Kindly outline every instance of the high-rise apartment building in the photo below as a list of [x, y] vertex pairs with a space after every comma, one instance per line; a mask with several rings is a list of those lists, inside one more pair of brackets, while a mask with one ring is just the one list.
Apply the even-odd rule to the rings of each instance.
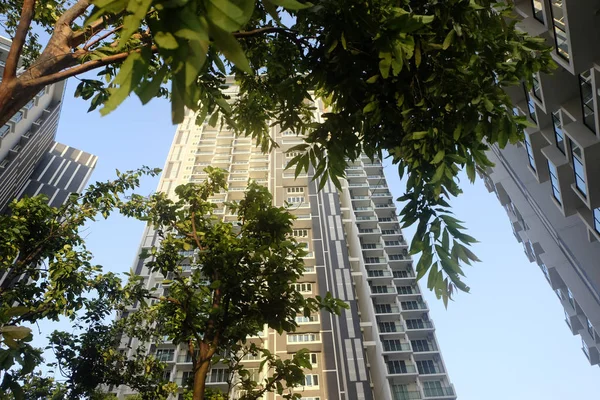
[[[302, 400], [369, 400], [456, 399], [455, 391], [449, 380], [435, 336], [435, 328], [417, 282], [405, 240], [396, 217], [396, 210], [379, 160], [372, 161], [364, 157], [347, 167], [347, 180], [342, 181], [343, 189], [339, 192], [330, 182], [319, 192], [310, 173], [294, 178], [294, 172], [285, 170], [285, 166], [295, 154], [287, 150], [303, 141], [293, 133], [273, 127], [271, 134], [280, 147], [265, 155], [247, 138], [235, 137], [230, 130], [195, 124], [196, 115], [189, 113], [176, 132], [158, 188], [172, 197], [177, 185], [205, 180], [204, 168], [209, 165], [228, 170], [228, 191], [214, 196], [211, 200], [219, 206], [216, 211], [226, 222], [237, 220], [224, 203], [242, 199], [249, 179], [269, 187], [276, 205], [292, 204], [291, 211], [296, 217], [293, 233], [298, 241], [305, 244], [308, 254], [305, 258], [306, 271], [296, 286], [306, 297], [329, 292], [351, 305], [338, 317], [325, 313], [309, 318], [298, 316], [299, 327], [296, 332], [280, 335], [268, 328], [252, 339], [280, 357], [306, 347], [309, 351], [313, 369], [308, 371], [302, 391]], [[192, 365], [186, 346], [176, 346], [170, 343], [146, 344], [149, 352], [168, 363], [167, 378], [180, 384], [190, 376]], [[148, 288], [162, 288], [164, 277], [159, 273], [151, 273], [145, 265], [146, 260], [139, 259], [134, 266], [134, 272], [143, 277]], [[226, 366], [213, 365], [207, 379], [208, 386], [228, 392]], [[149, 226], [143, 236], [140, 251], [156, 245], [158, 238]], [[244, 365], [261, 378], [260, 359], [250, 357]], [[131, 393], [126, 387], [120, 387], [113, 391], [122, 399]], [[134, 340], [123, 339], [123, 348], [139, 345]], [[229, 87], [230, 95], [235, 96], [236, 86]], [[263, 399], [274, 400], [276, 395], [269, 394]]]
[[[62, 104], [65, 82], [60, 82], [43, 88], [38, 94], [10, 119], [8, 123], [0, 127], [0, 212], [6, 211], [7, 206], [14, 198], [26, 195], [46, 194], [52, 206], [61, 205], [70, 193], [82, 190], [96, 164], [97, 157], [54, 141], [56, 134]], [[11, 44], [10, 40], [0, 37], [0, 79], [4, 70], [4, 64]]]
[[501, 149], [494, 145], [488, 154], [496, 166], [488, 171], [486, 186], [495, 193], [507, 211], [517, 240], [522, 243], [529, 260], [538, 264], [564, 307], [566, 323], [573, 334], [581, 335], [582, 349], [591, 364], [598, 364], [600, 360], [600, 277], [600, 123], [598, 116], [600, 101], [600, 49], [594, 46], [600, 38], [600, 27], [597, 23], [597, 5], [589, 1], [561, 0], [525, 0], [515, 2], [517, 12], [522, 19], [518, 26], [529, 34], [543, 38], [554, 48], [553, 57], [559, 67], [551, 74], [537, 74], [531, 91], [523, 87], [512, 87], [507, 91], [515, 104], [515, 112], [526, 116], [536, 126], [526, 129], [524, 142]]

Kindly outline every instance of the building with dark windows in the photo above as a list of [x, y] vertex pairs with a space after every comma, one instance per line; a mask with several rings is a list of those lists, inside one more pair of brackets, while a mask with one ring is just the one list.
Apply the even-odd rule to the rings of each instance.
[[[206, 124], [196, 125], [196, 115], [190, 112], [178, 127], [157, 189], [172, 197], [178, 184], [203, 181], [207, 175], [203, 170], [208, 164], [228, 170], [228, 191], [213, 196], [211, 201], [217, 205], [216, 214], [233, 223], [238, 219], [226, 204], [242, 199], [249, 179], [268, 187], [276, 205], [292, 204], [291, 211], [296, 217], [293, 236], [306, 247], [305, 274], [297, 283], [297, 289], [306, 296], [323, 295], [329, 292], [351, 305], [339, 317], [324, 313], [308, 317], [298, 315], [298, 331], [281, 335], [267, 327], [249, 340], [283, 357], [304, 348], [309, 349], [313, 368], [306, 372], [305, 385], [299, 389], [303, 400], [409, 400], [418, 399], [455, 400], [456, 394], [448, 376], [435, 335], [435, 328], [418, 284], [406, 241], [396, 216], [397, 212], [383, 173], [381, 162], [363, 157], [348, 166], [342, 190], [338, 191], [330, 182], [319, 192], [310, 172], [294, 178], [294, 172], [285, 170], [287, 164], [297, 153], [288, 150], [303, 141], [302, 137], [274, 126], [270, 133], [278, 145], [270, 154], [263, 154], [249, 138], [237, 137], [226, 127], [219, 129]], [[145, 343], [149, 353], [168, 363], [166, 378], [181, 385], [191, 376], [192, 358], [187, 347], [168, 343]], [[132, 270], [144, 279], [147, 288], [157, 288], [160, 294], [169, 287], [162, 274], [150, 271], [146, 264], [151, 258], [136, 260]], [[227, 366], [215, 363], [207, 379], [207, 386], [229, 392]], [[261, 381], [265, 376], [260, 357], [244, 358], [245, 367]], [[143, 236], [140, 251], [159, 244], [158, 235], [148, 226]], [[134, 393], [127, 387], [109, 388], [121, 400]], [[123, 338], [121, 350], [132, 352], [139, 344], [133, 339]], [[270, 392], [262, 400], [274, 400], [280, 397]], [[231, 84], [228, 94], [235, 98], [237, 87]], [[321, 103], [314, 117], [319, 119], [323, 109]], [[229, 398], [237, 399], [239, 395], [233, 388]], [[183, 271], [192, 272], [193, 266], [183, 265]]]
[[[81, 191], [96, 164], [97, 157], [54, 141], [56, 135], [63, 97], [65, 82], [60, 82], [43, 88], [38, 94], [10, 119], [8, 123], [0, 127], [0, 212], [6, 212], [8, 204], [14, 199], [24, 195], [34, 196], [40, 193], [46, 195], [53, 206], [61, 205], [69, 193]], [[0, 37], [0, 77], [2, 76], [4, 63], [10, 48], [10, 40]]]
[[551, 74], [539, 74], [535, 76], [532, 90], [528, 91], [524, 86], [511, 88], [507, 91], [515, 104], [515, 112], [526, 116], [536, 126], [526, 129], [524, 142], [516, 145], [507, 145], [504, 150], [492, 145], [489, 157], [496, 165], [485, 178], [488, 189], [494, 192], [508, 213], [515, 236], [522, 244], [529, 260], [537, 263], [565, 309], [565, 321], [572, 333], [581, 335], [583, 352], [593, 366], [600, 363], [600, 337], [597, 332], [600, 328], [600, 136], [600, 122], [598, 115], [600, 96], [600, 47], [594, 45], [600, 42], [600, 26], [597, 22], [599, 5], [588, 1], [560, 0], [520, 0], [515, 2], [516, 10], [521, 19], [519, 27], [530, 34], [544, 38], [548, 44], [554, 47], [553, 58], [560, 67]]

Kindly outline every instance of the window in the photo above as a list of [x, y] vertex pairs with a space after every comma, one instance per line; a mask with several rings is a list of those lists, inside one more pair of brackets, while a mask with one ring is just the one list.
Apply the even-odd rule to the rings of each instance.
[[524, 134], [525, 139], [524, 141], [527, 153], [529, 165], [535, 172], [536, 170], [536, 166], [534, 157], [530, 138], [529, 134], [525, 133]]
[[571, 152], [575, 177], [575, 181], [577, 189], [585, 196], [587, 196], [587, 188], [586, 184], [584, 167], [583, 162], [583, 158], [581, 148], [569, 139], [570, 146], [571, 148]]
[[404, 270], [401, 270], [397, 271], [393, 271], [393, 277], [396, 278], [407, 278], [411, 276], [408, 271]]
[[29, 101], [24, 107], [26, 110], [30, 110], [34, 105], [35, 104], [35, 100], [33, 99]]
[[14, 114], [12, 118], [9, 120], [11, 121], [15, 123], [16, 123], [20, 122], [23, 118], [23, 113], [22, 111], [18, 111], [18, 112]]
[[596, 132], [594, 104], [594, 97], [592, 83], [592, 74], [590, 70], [581, 73], [579, 77], [580, 87], [580, 92], [582, 104], [584, 120], [584, 124], [591, 130], [595, 133]]
[[380, 258], [376, 257], [365, 257], [365, 263], [369, 264], [376, 263], [381, 263], [381, 262]]
[[389, 255], [389, 259], [392, 260], [403, 260], [405, 259], [403, 255], [397, 254], [393, 255]]
[[523, 84], [523, 87], [525, 91], [525, 95], [528, 107], [528, 112], [531, 119], [537, 124], [537, 120], [535, 104], [531, 98], [529, 94], [529, 92]]
[[548, 280], [550, 280], [549, 273], [547, 268], [545, 264], [543, 263], [542, 262], [541, 266], [540, 266], [544, 274]]
[[285, 153], [285, 157], [288, 159], [291, 159], [302, 154], [304, 154], [298, 151], [290, 151]]
[[319, 319], [318, 315], [311, 315], [307, 317], [303, 315], [299, 316], [296, 316], [295, 318], [295, 322], [299, 324], [310, 323], [314, 323], [319, 321]]
[[378, 322], [378, 326], [381, 333], [387, 333], [398, 332], [398, 327], [396, 323], [388, 321], [383, 321], [385, 322]]
[[304, 193], [304, 187], [287, 187], [287, 193]]
[[532, 0], [533, 17], [537, 20], [543, 24], [545, 23], [544, 19], [543, 4], [542, 0]]
[[388, 370], [390, 374], [396, 374], [407, 373], [407, 371], [406, 364], [404, 360], [392, 360], [387, 362], [388, 366]]
[[418, 360], [416, 363], [420, 374], [432, 374], [439, 373], [433, 360]]
[[590, 320], [586, 317], [586, 323], [588, 332], [593, 339], [595, 339], [595, 331], [593, 326]]
[[563, 7], [563, 0], [550, 0], [551, 4], [550, 10], [551, 10], [554, 34], [556, 51], [558, 55], [568, 61], [570, 57], [567, 33], [567, 29]]
[[560, 288], [559, 289], [555, 289], [557, 290], [555, 291], [558, 297], [558, 298], [562, 300], [563, 298], [562, 292]]
[[292, 234], [293, 237], [308, 237], [308, 230], [306, 229], [293, 229]]
[[407, 329], [424, 329], [425, 327], [424, 321], [420, 319], [407, 319], [406, 322]]
[[227, 382], [228, 374], [228, 370], [226, 369], [211, 369], [210, 373], [207, 377], [207, 378], [206, 382], [210, 383]]
[[262, 356], [258, 354], [247, 353], [242, 359], [242, 360], [247, 361], [258, 361], [262, 360]]
[[371, 286], [371, 289], [372, 293], [388, 293], [388, 287], [386, 286]]
[[374, 243], [363, 243], [362, 246], [363, 249], [374, 249], [378, 248], [378, 244]]
[[375, 304], [375, 312], [378, 313], [390, 313], [392, 312], [392, 308], [390, 304]]
[[600, 208], [597, 208], [593, 210], [594, 225], [594, 229], [595, 229], [597, 233], [600, 233]]
[[184, 371], [182, 374], [182, 385], [187, 385], [188, 381], [192, 379], [193, 379], [193, 371]]
[[406, 295], [409, 294], [413, 294], [414, 292], [413, 287], [411, 286], [398, 286], [397, 289], [397, 293], [400, 294]]
[[561, 119], [559, 110], [552, 113], [553, 128], [555, 135], [556, 145], [559, 150], [565, 155], [564, 133], [563, 132]]
[[304, 197], [296, 196], [292, 196], [294, 197], [289, 197], [287, 198], [287, 202], [293, 204], [303, 203], [304, 201]]
[[0, 138], [4, 137], [10, 130], [10, 125], [6, 124], [1, 127], [0, 128]]
[[575, 307], [575, 305], [573, 296], [571, 291], [570, 288], [567, 288], [567, 294], [569, 302], [574, 309]]
[[309, 359], [312, 366], [316, 366], [318, 363], [318, 357], [317, 353], [310, 353], [309, 355]]
[[558, 174], [555, 166], [549, 161], [548, 160], [548, 165], [551, 183], [553, 196], [559, 204], [562, 204], [562, 201], [560, 188], [557, 176]]
[[287, 130], [282, 132], [282, 136], [297, 136], [294, 132]]
[[398, 339], [394, 339], [392, 340], [385, 340], [381, 343], [383, 343], [384, 351], [405, 351], [409, 348]]
[[385, 241], [385, 245], [388, 246], [399, 246], [400, 244], [400, 242], [398, 241]]
[[173, 360], [174, 356], [174, 349], [160, 349], [156, 350], [156, 357], [159, 361], [168, 362]]
[[532, 78], [533, 82], [533, 87], [532, 87], [534, 95], [537, 99], [541, 101], [542, 99], [541, 85], [539, 79], [539, 75], [538, 73], [534, 73]]
[[316, 374], [306, 374], [304, 378], [304, 382], [303, 386], [312, 386], [314, 387], [319, 386], [319, 382], [318, 375]]
[[426, 397], [439, 397], [444, 396], [448, 394], [444, 389], [441, 382], [439, 381], [422, 381], [423, 385], [424, 393]]
[[171, 379], [171, 371], [165, 371], [163, 374], [162, 380], [165, 381], [169, 382]]
[[290, 343], [315, 342], [319, 341], [319, 337], [317, 333], [306, 333], [304, 334], [288, 334], [287, 337], [287, 342]]
[[590, 358], [589, 349], [586, 343], [582, 337], [581, 342], [582, 340], [582, 348], [585, 354], [588, 359]]
[[302, 293], [312, 293], [312, 283], [296, 283], [291, 286], [296, 290]]
[[411, 344], [414, 352], [425, 352], [432, 351], [433, 349], [430, 345], [428, 341], [420, 339], [421, 340], [411, 340]]

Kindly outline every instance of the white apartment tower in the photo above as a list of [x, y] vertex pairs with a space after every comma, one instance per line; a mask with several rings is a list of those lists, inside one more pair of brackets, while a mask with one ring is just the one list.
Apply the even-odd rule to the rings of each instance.
[[[242, 199], [249, 179], [267, 186], [273, 195], [275, 205], [294, 204], [291, 211], [296, 215], [294, 234], [300, 242], [306, 243], [308, 254], [305, 258], [306, 272], [300, 280], [300, 290], [308, 296], [329, 292], [351, 305], [338, 317], [323, 312], [318, 318], [302, 319], [297, 332], [280, 335], [266, 328], [259, 336], [251, 339], [282, 356], [304, 348], [310, 349], [313, 369], [307, 372], [302, 400], [402, 400], [423, 399], [451, 400], [457, 397], [448, 377], [435, 336], [435, 329], [417, 283], [406, 241], [401, 232], [392, 196], [387, 186], [380, 161], [363, 157], [350, 165], [341, 192], [329, 183], [319, 192], [310, 172], [295, 179], [293, 171], [286, 171], [285, 166], [293, 156], [287, 150], [302, 142], [302, 138], [274, 126], [271, 133], [279, 146], [269, 154], [263, 154], [250, 139], [237, 137], [225, 127], [221, 129], [195, 123], [196, 116], [190, 112], [177, 130], [157, 189], [174, 197], [174, 188], [183, 183], [202, 181], [207, 175], [202, 170], [209, 165], [228, 170], [228, 192], [214, 196], [212, 202], [221, 205], [216, 211], [227, 221], [237, 220], [223, 203]], [[186, 349], [169, 343], [148, 344], [148, 350], [169, 364], [168, 378], [181, 384], [191, 375], [191, 358]], [[213, 365], [207, 379], [208, 386], [227, 392], [227, 369], [223, 366]], [[163, 275], [148, 272], [143, 260], [137, 260], [133, 272], [144, 277], [148, 288], [162, 288]], [[158, 240], [151, 229], [147, 227], [140, 248], [150, 248]], [[260, 360], [247, 360], [246, 368], [255, 368], [258, 376]], [[132, 392], [121, 386], [114, 391], [121, 399]], [[264, 400], [275, 400], [275, 394], [267, 394]], [[233, 84], [228, 90], [234, 95], [237, 88]]]

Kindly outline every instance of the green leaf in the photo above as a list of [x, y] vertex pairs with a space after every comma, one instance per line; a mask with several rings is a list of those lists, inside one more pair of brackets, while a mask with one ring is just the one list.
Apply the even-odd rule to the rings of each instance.
[[445, 50], [449, 48], [452, 43], [453, 40], [455, 35], [455, 30], [453, 29], [449, 31], [449, 32], [445, 38], [443, 43], [442, 45], [442, 49]]
[[373, 76], [366, 80], [366, 83], [370, 84], [374, 83], [379, 79], [379, 75], [373, 75]]
[[424, 138], [429, 133], [426, 131], [420, 131], [416, 132], [413, 132], [412, 137], [413, 140], [418, 140]]
[[289, 10], [299, 10], [309, 8], [313, 6], [313, 4], [309, 2], [303, 3], [301, 3], [295, 0], [268, 0], [271, 2], [276, 5], [281, 6]]
[[431, 162], [433, 164], [437, 164], [443, 160], [445, 156], [445, 150], [441, 149], [443, 150], [439, 150]]
[[15, 306], [17, 307], [12, 307], [7, 310], [6, 309], [5, 316], [9, 317], [20, 316], [28, 312], [29, 308], [25, 306]]
[[26, 327], [20, 326], [15, 326], [7, 325], [0, 328], [0, 332], [5, 338], [9, 338], [14, 340], [18, 340], [26, 338], [27, 336], [31, 334], [31, 329]]
[[142, 21], [145, 17], [151, 5], [153, 0], [129, 0], [127, 8], [128, 15], [125, 16], [123, 20], [123, 28], [120, 33], [119, 44], [119, 48], [122, 49], [126, 46], [129, 39], [132, 35], [135, 32], [139, 29]]
[[135, 92], [138, 96], [142, 103], [142, 104], [146, 104], [156, 96], [163, 82], [167, 72], [169, 68], [164, 64], [157, 72], [151, 81], [145, 81], [139, 86], [135, 90]]
[[483, 100], [485, 108], [488, 112], [490, 112], [494, 109], [494, 105], [493, 104], [488, 98], [484, 97]]
[[375, 110], [377, 107], [378, 102], [377, 101], [373, 101], [369, 103], [363, 108], [363, 113], [369, 113]]
[[445, 163], [441, 163], [436, 169], [436, 170], [430, 182], [432, 184], [434, 184], [440, 181], [443, 176], [445, 171], [446, 165]]
[[206, 17], [210, 22], [226, 32], [233, 32], [238, 30], [247, 23], [253, 14], [255, 2], [254, 0], [207, 0], [204, 2], [206, 9]]
[[244, 52], [238, 41], [236, 39], [232, 34], [225, 31], [216, 26], [212, 25], [210, 27], [211, 36], [213, 36], [215, 43], [219, 50], [239, 69], [251, 75], [252, 70]]
[[164, 49], [172, 50], [177, 48], [179, 45], [176, 38], [171, 33], [167, 32], [158, 32], [154, 35], [154, 39], [158, 46]]
[[118, 107], [138, 85], [146, 71], [148, 66], [143, 57], [141, 52], [135, 51], [130, 54], [121, 66], [119, 72], [111, 84], [116, 85], [119, 87], [110, 89], [110, 95], [100, 112], [104, 117]]
[[347, 49], [347, 45], [345, 37], [343, 31], [341, 35], [341, 40], [342, 46], [346, 51]]

